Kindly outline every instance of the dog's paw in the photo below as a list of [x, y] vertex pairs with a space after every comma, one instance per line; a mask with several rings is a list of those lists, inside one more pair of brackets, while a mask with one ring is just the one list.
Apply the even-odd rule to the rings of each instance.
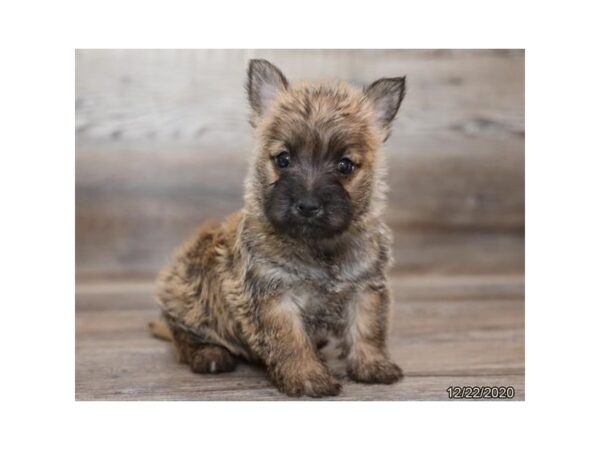
[[236, 365], [236, 358], [227, 350], [221, 347], [213, 345], [206, 345], [197, 349], [194, 353], [189, 363], [191, 370], [195, 373], [216, 373], [229, 372], [234, 370]]
[[314, 370], [310, 371], [305, 371], [287, 376], [281, 376], [274, 382], [279, 390], [289, 396], [296, 397], [306, 396], [315, 397], [336, 396], [341, 392], [342, 386], [327, 370]]
[[357, 382], [375, 384], [391, 384], [400, 380], [403, 376], [402, 370], [394, 363], [388, 359], [383, 358], [367, 361], [358, 361], [351, 364], [348, 369], [348, 374], [351, 379]]

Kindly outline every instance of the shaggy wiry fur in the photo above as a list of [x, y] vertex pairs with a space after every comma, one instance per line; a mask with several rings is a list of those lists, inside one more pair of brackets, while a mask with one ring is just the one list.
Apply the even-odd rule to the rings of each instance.
[[364, 90], [339, 81], [319, 83], [289, 83], [279, 69], [264, 60], [250, 61], [247, 88], [252, 112], [251, 122], [256, 130], [256, 146], [246, 183], [244, 208], [221, 223], [203, 224], [159, 276], [157, 298], [167, 325], [153, 324], [155, 335], [173, 340], [180, 359], [198, 373], [232, 371], [238, 358], [265, 363], [270, 379], [283, 392], [292, 396], [322, 396], [339, 394], [341, 387], [317, 352], [328, 337], [338, 338], [349, 376], [355, 381], [369, 383], [394, 383], [402, 377], [401, 369], [390, 360], [386, 347], [390, 300], [385, 273], [390, 263], [391, 232], [381, 220], [385, 188], [383, 179], [381, 145], [386, 139], [405, 92], [404, 78], [380, 79]]

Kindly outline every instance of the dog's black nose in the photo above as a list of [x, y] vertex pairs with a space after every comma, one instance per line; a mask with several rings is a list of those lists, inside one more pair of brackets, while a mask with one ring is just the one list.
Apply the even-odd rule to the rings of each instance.
[[321, 204], [316, 198], [312, 197], [306, 197], [297, 201], [296, 208], [299, 214], [303, 216], [308, 218], [313, 217], [319, 213], [321, 209]]

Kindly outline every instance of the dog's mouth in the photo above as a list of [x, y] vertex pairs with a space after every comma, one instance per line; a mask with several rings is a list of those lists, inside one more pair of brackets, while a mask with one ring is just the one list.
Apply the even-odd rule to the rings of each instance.
[[310, 240], [329, 239], [339, 234], [343, 231], [333, 230], [315, 223], [307, 222], [305, 223], [297, 224], [287, 227], [285, 233], [295, 238], [301, 238]]
[[309, 217], [307, 217], [293, 213], [283, 222], [273, 223], [278, 230], [292, 237], [302, 239], [310, 240], [329, 239], [343, 233], [348, 227], [348, 223], [333, 219], [324, 211]]

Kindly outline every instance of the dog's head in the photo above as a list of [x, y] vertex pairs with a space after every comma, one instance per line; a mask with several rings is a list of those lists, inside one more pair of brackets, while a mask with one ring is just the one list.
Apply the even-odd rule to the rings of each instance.
[[379, 148], [389, 135], [391, 123], [397, 113], [405, 91], [405, 77], [379, 79], [363, 90], [342, 82], [331, 82], [316, 84], [297, 83], [290, 84], [279, 69], [265, 60], [251, 60], [248, 70], [247, 90], [252, 110], [252, 124], [257, 130], [258, 146], [247, 187], [247, 200], [264, 215], [277, 230], [291, 236], [310, 239], [329, 238], [344, 232], [352, 222], [372, 210], [382, 194], [383, 186], [379, 162]]

